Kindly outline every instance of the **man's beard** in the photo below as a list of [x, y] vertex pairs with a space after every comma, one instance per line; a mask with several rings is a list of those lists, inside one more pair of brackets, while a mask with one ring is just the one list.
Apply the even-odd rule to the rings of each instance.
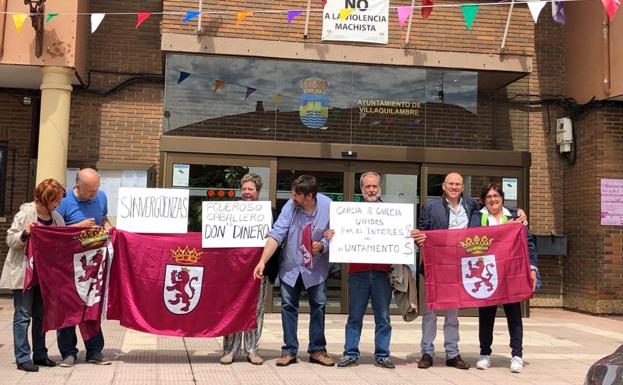
[[371, 195], [364, 195], [364, 200], [367, 202], [373, 203], [378, 201], [380, 197], [380, 194], [375, 194]]

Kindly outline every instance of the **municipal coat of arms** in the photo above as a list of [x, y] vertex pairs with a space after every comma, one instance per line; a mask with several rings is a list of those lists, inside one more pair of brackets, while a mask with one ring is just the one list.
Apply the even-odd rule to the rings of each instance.
[[306, 127], [314, 129], [319, 129], [323, 127], [328, 119], [329, 105], [329, 99], [327, 94], [328, 82], [322, 79], [315, 77], [302, 80], [298, 83], [302, 90], [300, 97], [299, 115], [301, 121]]

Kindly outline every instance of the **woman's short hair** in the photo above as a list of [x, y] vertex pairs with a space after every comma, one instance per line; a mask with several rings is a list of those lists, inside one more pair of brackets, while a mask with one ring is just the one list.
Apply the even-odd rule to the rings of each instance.
[[490, 183], [484, 187], [481, 193], [480, 198], [483, 203], [485, 202], [485, 199], [489, 192], [489, 191], [493, 190], [497, 192], [500, 196], [503, 202], [504, 200], [504, 193], [502, 187], [497, 183]]
[[257, 191], [258, 191], [259, 193], [263, 186], [263, 182], [261, 176], [257, 174], [253, 173], [246, 173], [241, 179], [241, 187], [244, 183], [248, 182], [252, 182], [254, 184]]
[[48, 207], [51, 203], [56, 201], [65, 196], [66, 190], [59, 182], [52, 178], [48, 178], [40, 182], [36, 187], [34, 191], [34, 197], [35, 203], [38, 203]]

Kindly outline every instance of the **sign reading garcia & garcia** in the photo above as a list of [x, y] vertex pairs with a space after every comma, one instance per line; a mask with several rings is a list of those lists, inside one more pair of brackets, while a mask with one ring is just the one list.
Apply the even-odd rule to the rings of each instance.
[[323, 23], [322, 40], [361, 42], [384, 44], [388, 44], [388, 22], [389, 0], [327, 0], [326, 4], [323, 10]]

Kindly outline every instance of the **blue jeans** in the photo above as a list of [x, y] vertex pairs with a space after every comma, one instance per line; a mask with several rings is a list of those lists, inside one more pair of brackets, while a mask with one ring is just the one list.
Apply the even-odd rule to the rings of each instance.
[[[296, 356], [299, 346], [297, 335], [300, 292], [304, 289], [300, 274], [294, 287], [292, 287], [281, 281], [281, 293], [282, 301], [281, 310], [284, 341], [284, 346], [282, 346], [282, 352]], [[327, 299], [326, 281], [308, 288], [307, 291], [309, 298], [310, 311], [309, 340], [308, 352], [311, 353], [317, 351], [326, 351], [326, 341], [324, 332], [325, 322], [325, 311]]]
[[344, 355], [358, 359], [360, 353], [358, 348], [360, 340], [364, 315], [369, 301], [371, 299], [375, 322], [375, 350], [374, 355], [375, 359], [389, 357], [390, 353], [389, 348], [392, 329], [390, 322], [389, 309], [392, 296], [391, 288], [386, 272], [377, 271], [350, 272], [348, 280], [349, 314], [345, 330], [345, 338]]
[[42, 326], [43, 322], [43, 302], [39, 286], [35, 286], [25, 292], [21, 290], [13, 290], [14, 308], [13, 326], [14, 348], [14, 353], [17, 364], [21, 364], [31, 360], [31, 351], [28, 339], [28, 328], [32, 317], [32, 324], [31, 333], [33, 345], [33, 360], [42, 360], [48, 357]]
[[[75, 326], [71, 326], [57, 330], [57, 339], [59, 351], [63, 359], [71, 355], [75, 358], [77, 358], [78, 351], [77, 346], [77, 338]], [[104, 337], [101, 328], [95, 336], [84, 342], [86, 350], [86, 355], [85, 357], [87, 361], [96, 353], [101, 353], [104, 347]]]

